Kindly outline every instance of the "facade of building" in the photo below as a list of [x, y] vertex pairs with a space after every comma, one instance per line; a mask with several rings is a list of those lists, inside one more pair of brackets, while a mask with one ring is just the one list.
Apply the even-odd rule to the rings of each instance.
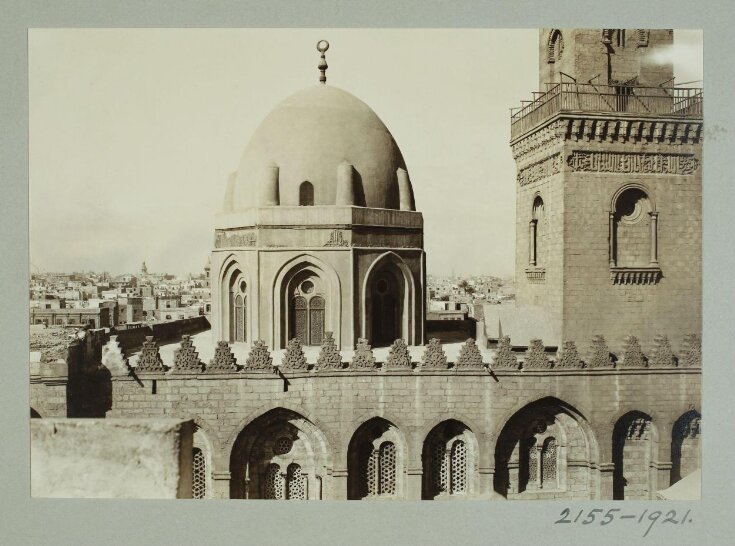
[[701, 330], [702, 134], [702, 90], [673, 86], [673, 65], [654, 64], [649, 60], [657, 49], [672, 45], [673, 33], [669, 30], [625, 29], [542, 29], [540, 35], [540, 95], [511, 115], [511, 147], [518, 167], [516, 210], [516, 305], [541, 308], [552, 325], [556, 338], [544, 340], [557, 346], [566, 340], [604, 335], [615, 352], [623, 349], [625, 336], [635, 332], [649, 350], [656, 335], [667, 335], [676, 345], [688, 333]]
[[[627, 49], [610, 58], [616, 47], [653, 47], [670, 39], [669, 31], [555, 30], [542, 30], [541, 79], [553, 85], [512, 118], [512, 149], [518, 163], [518, 221], [519, 299], [551, 312], [561, 334], [551, 347], [534, 338], [521, 351], [504, 335], [490, 348], [479, 331], [476, 341], [442, 345], [438, 339], [425, 340], [425, 280], [421, 214], [415, 211], [411, 186], [400, 151], [384, 125], [368, 107], [349, 94], [323, 84], [296, 94], [277, 107], [256, 132], [227, 188], [224, 211], [217, 221], [211, 262], [212, 328], [170, 345], [148, 336], [138, 350], [125, 349], [117, 337], [95, 331], [72, 352], [103, 371], [95, 413], [115, 417], [194, 419], [194, 497], [272, 499], [650, 499], [700, 466], [701, 382], [700, 292], [701, 180], [701, 92], [677, 98], [680, 89], [659, 87], [655, 98], [645, 85], [663, 83], [670, 68], [644, 69], [641, 56]], [[32, 383], [33, 411], [45, 417], [61, 410], [45, 401], [43, 380]], [[556, 64], [580, 78], [578, 93], [558, 81]], [[675, 236], [693, 266], [684, 273], [671, 249]], [[604, 85], [580, 80], [599, 67], [611, 69]], [[649, 105], [645, 114], [632, 108], [636, 101]], [[322, 82], [326, 65], [322, 46]]]

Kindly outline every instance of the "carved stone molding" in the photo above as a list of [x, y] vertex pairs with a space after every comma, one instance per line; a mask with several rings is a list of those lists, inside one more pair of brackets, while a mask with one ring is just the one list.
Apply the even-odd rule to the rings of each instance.
[[351, 368], [358, 369], [375, 369], [376, 361], [371, 348], [366, 339], [362, 338], [359, 338], [350, 366]]
[[154, 341], [152, 336], [146, 336], [146, 338], [142, 345], [141, 351], [138, 360], [137, 365], [135, 369], [136, 373], [163, 373], [169, 368], [164, 365], [160, 355], [157, 343]]
[[554, 368], [568, 369], [584, 367], [574, 341], [564, 341], [562, 347], [557, 354], [557, 360]]
[[692, 175], [699, 169], [700, 161], [692, 154], [654, 153], [604, 152], [575, 150], [567, 158], [567, 163], [574, 172], [592, 172], [629, 174], [633, 173], [648, 174]]
[[174, 374], [198, 373], [203, 371], [203, 365], [189, 335], [183, 335], [181, 342], [180, 347], [174, 351], [174, 366], [172, 372]]
[[333, 337], [333, 332], [327, 331], [325, 335], [317, 361], [317, 369], [342, 369], [342, 364], [341, 354]]
[[307, 370], [308, 366], [301, 344], [298, 339], [295, 338], [290, 340], [287, 344], [286, 350], [282, 359], [281, 368], [287, 370], [303, 371]]
[[246, 370], [248, 371], [252, 370], [259, 371], [272, 371], [272, 358], [266, 344], [261, 340], [256, 340], [252, 346], [246, 362]]
[[526, 276], [528, 281], [536, 284], [545, 282], [545, 268], [539, 267], [530, 267], [525, 269]]
[[257, 246], [257, 234], [252, 231], [239, 231], [217, 230], [215, 234], [215, 248], [251, 247]]
[[593, 337], [589, 361], [589, 367], [593, 368], [610, 367], [614, 365], [612, 358], [611, 359], [609, 348], [605, 339], [602, 335], [597, 335]]
[[518, 369], [518, 363], [517, 358], [512, 351], [511, 341], [509, 336], [504, 336], [498, 340], [498, 346], [496, 352], [493, 368], [504, 369]]
[[550, 124], [512, 145], [512, 151], [514, 159], [519, 162], [523, 160], [527, 157], [542, 151], [550, 149], [558, 143], [561, 142], [565, 132], [566, 124], [562, 119]]
[[701, 337], [696, 334], [690, 334], [685, 336], [681, 353], [680, 366], [688, 368], [698, 368], [702, 366], [701, 349]]
[[342, 231], [337, 229], [333, 229], [327, 241], [323, 246], [328, 247], [344, 247], [349, 246], [349, 242], [345, 239]]
[[485, 366], [482, 359], [482, 356], [478, 348], [474, 339], [470, 338], [465, 341], [465, 342], [460, 349], [460, 351], [455, 364], [455, 368], [459, 369], [468, 368], [482, 368]]
[[205, 372], [208, 373], [228, 373], [237, 372], [240, 368], [230, 348], [229, 344], [225, 341], [218, 341], [216, 346], [214, 355], [210, 362], [206, 367]]
[[622, 365], [627, 368], [636, 367], [647, 367], [648, 363], [646, 358], [642, 351], [639, 341], [635, 336], [626, 336], [624, 354]]
[[548, 368], [550, 364], [545, 352], [545, 348], [541, 339], [534, 339], [530, 341], [523, 364], [523, 369], [541, 369]]
[[614, 284], [625, 285], [640, 285], [657, 284], [662, 276], [661, 268], [657, 267], [610, 267], [611, 282]]
[[422, 366], [428, 368], [447, 369], [447, 358], [439, 339], [435, 338], [431, 338], [425, 348], [425, 350], [422, 356]]
[[518, 171], [517, 178], [518, 185], [522, 187], [527, 185], [552, 176], [561, 172], [562, 164], [561, 154], [557, 153], [522, 168]]
[[410, 355], [406, 344], [403, 339], [398, 339], [391, 345], [385, 366], [386, 369], [404, 368], [410, 369], [412, 367]]
[[663, 335], [655, 337], [654, 342], [655, 346], [651, 361], [652, 366], [657, 367], [669, 367], [676, 366], [677, 362], [670, 345], [670, 343], [667, 337]]

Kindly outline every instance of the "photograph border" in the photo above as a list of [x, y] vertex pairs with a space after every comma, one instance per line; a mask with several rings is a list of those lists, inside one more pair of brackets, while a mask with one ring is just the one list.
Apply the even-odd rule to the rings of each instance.
[[[731, 514], [734, 479], [730, 470], [735, 446], [732, 430], [734, 378], [730, 342], [733, 316], [735, 253], [727, 223], [735, 207], [728, 162], [734, 142], [729, 130], [733, 119], [733, 70], [728, 53], [735, 51], [726, 1], [708, 1], [706, 10], [690, 1], [621, 1], [591, 6], [588, 2], [467, 2], [460, 4], [430, 0], [357, 2], [241, 1], [218, 2], [70, 1], [53, 2], [4, 2], [0, 52], [6, 72], [2, 88], [3, 130], [0, 134], [3, 189], [1, 222], [4, 254], [0, 269], [2, 301], [7, 303], [1, 331], [5, 371], [0, 395], [5, 443], [0, 538], [6, 544], [194, 543], [198, 538], [212, 544], [470, 544], [525, 544], [541, 539], [548, 544], [611, 544], [643, 542], [643, 527], [621, 521], [609, 526], [555, 525], [562, 509], [620, 508], [623, 504], [610, 501], [539, 502], [359, 503], [242, 503], [219, 500], [172, 502], [157, 500], [59, 500], [30, 498], [28, 393], [28, 291], [28, 80], [27, 29], [62, 27], [357, 28], [532, 28], [546, 26], [589, 28], [608, 20], [622, 26], [644, 25], [653, 28], [703, 28], [705, 41], [706, 137], [703, 194], [703, 410], [708, 418], [702, 444], [702, 502], [655, 502], [655, 510], [691, 510], [692, 522], [678, 527], [659, 525], [644, 540], [651, 544], [726, 544], [735, 532], [735, 519]], [[654, 503], [646, 501], [626, 501], [624, 505], [639, 513]]]

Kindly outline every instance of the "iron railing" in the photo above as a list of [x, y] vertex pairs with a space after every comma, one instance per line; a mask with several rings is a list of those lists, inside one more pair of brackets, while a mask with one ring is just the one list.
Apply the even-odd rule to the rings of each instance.
[[661, 115], [684, 118], [701, 118], [703, 109], [703, 88], [661, 87], [653, 87], [564, 83], [556, 84], [546, 84], [546, 91], [535, 95], [534, 100], [526, 102], [520, 107], [511, 110], [511, 139], [518, 137], [558, 112], [585, 112], [616, 113], [640, 115]]

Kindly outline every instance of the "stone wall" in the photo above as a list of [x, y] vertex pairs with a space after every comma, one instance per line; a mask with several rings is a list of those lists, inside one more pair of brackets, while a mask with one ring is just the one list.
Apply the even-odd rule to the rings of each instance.
[[31, 493], [33, 497], [78, 498], [190, 498], [192, 490], [192, 445], [193, 423], [185, 420], [167, 419], [104, 419], [36, 419], [31, 422]]
[[[303, 468], [311, 467], [309, 498], [348, 499], [351, 442], [361, 427], [378, 426], [399, 443], [401, 498], [422, 499], [424, 443], [435, 426], [454, 421], [467, 429], [478, 446], [474, 466], [467, 471], [478, 480], [473, 498], [612, 498], [614, 477], [613, 439], [616, 422], [635, 411], [649, 416], [658, 433], [652, 442], [650, 462], [640, 463], [632, 452], [617, 464], [646, 477], [645, 490], [650, 497], [671, 483], [672, 433], [675, 421], [692, 408], [700, 408], [700, 369], [689, 353], [681, 353], [679, 360], [658, 358], [658, 353], [646, 360], [639, 351], [631, 349], [616, 363], [595, 353], [582, 359], [569, 344], [551, 361], [537, 342], [520, 359], [509, 351], [509, 340], [504, 339], [496, 351], [481, 351], [470, 341], [448, 358], [433, 341], [423, 357], [415, 358], [415, 351], [406, 353], [397, 341], [386, 359], [370, 360], [370, 348], [346, 355], [307, 361], [296, 343], [280, 358], [272, 360], [265, 346], [252, 347], [248, 361], [234, 359], [224, 343], [212, 361], [201, 363], [188, 339], [173, 362], [162, 362], [153, 341], [138, 359], [138, 368], [130, 369], [123, 361], [113, 373], [110, 417], [172, 417], [193, 419], [203, 440], [212, 487], [206, 495], [219, 497], [242, 496], [247, 489], [249, 461], [245, 453], [263, 452], [254, 447], [276, 424], [311, 443], [301, 451], [315, 453], [318, 461], [300, 462]], [[564, 476], [553, 490], [528, 490], [508, 495], [504, 479], [514, 463], [503, 455], [519, 439], [506, 431], [513, 421], [522, 429], [539, 415], [563, 425], [558, 466]]]

